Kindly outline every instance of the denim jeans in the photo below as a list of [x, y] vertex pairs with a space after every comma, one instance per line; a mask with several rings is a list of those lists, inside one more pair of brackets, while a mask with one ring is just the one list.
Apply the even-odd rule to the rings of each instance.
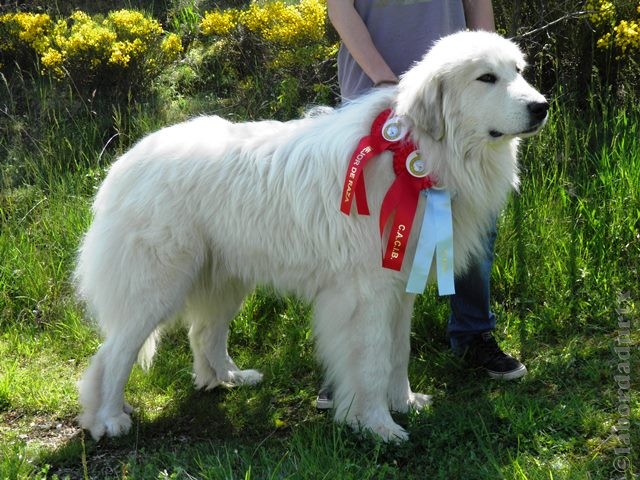
[[494, 330], [496, 325], [496, 317], [490, 308], [490, 279], [494, 255], [494, 247], [496, 235], [496, 222], [493, 222], [492, 229], [487, 233], [486, 244], [486, 257], [478, 260], [463, 276], [455, 279], [455, 286], [456, 294], [450, 297], [451, 314], [449, 318], [447, 332], [452, 349], [457, 353], [462, 353], [475, 334]]

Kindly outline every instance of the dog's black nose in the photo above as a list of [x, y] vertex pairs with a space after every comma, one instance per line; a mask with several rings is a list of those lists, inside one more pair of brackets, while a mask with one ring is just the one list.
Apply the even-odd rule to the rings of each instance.
[[546, 117], [549, 106], [548, 102], [544, 101], [545, 102], [532, 102], [527, 105], [527, 107], [531, 115], [532, 120], [535, 122], [540, 122]]

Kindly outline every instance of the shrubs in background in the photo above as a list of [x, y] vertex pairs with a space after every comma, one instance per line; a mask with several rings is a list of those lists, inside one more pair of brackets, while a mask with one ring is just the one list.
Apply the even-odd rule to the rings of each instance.
[[[167, 9], [166, 28], [148, 14], [133, 10], [116, 10], [109, 13], [90, 15], [79, 10], [63, 18], [54, 18], [54, 14], [17, 12], [0, 15], [0, 64], [5, 71], [18, 70], [50, 76], [60, 82], [70, 82], [77, 88], [104, 93], [119, 91], [124, 99], [130, 94], [149, 93], [154, 84], [161, 85], [171, 98], [207, 96], [239, 116], [288, 118], [299, 114], [301, 106], [317, 103], [333, 103], [337, 97], [334, 60], [337, 50], [337, 38], [326, 28], [326, 9], [324, 0], [258, 0], [225, 3], [245, 6], [207, 11], [200, 8], [201, 0], [193, 0], [186, 4], [175, 1], [175, 8]], [[593, 27], [584, 22], [574, 22], [569, 29], [554, 20], [563, 14], [552, 4], [546, 4], [539, 12], [521, 2], [494, 1], [499, 24], [514, 23], [508, 30], [522, 38], [525, 48], [529, 49], [542, 88], [549, 91], [574, 79], [580, 85], [595, 72], [600, 72], [603, 84], [618, 84], [619, 65], [632, 65], [630, 79], [639, 76], [631, 54], [640, 50], [640, 4], [624, 0], [574, 0], [567, 3], [572, 10], [588, 17]], [[522, 26], [517, 25], [516, 18], [522, 19]]]
[[[116, 89], [138, 93], [148, 91], [152, 83], [163, 74], [176, 95], [193, 95], [203, 91], [224, 97], [236, 97], [237, 102], [255, 101], [245, 97], [259, 90], [267, 100], [267, 113], [282, 117], [296, 115], [301, 101], [331, 103], [332, 95], [328, 85], [333, 77], [333, 59], [337, 50], [337, 42], [328, 40], [325, 30], [326, 9], [322, 0], [303, 0], [292, 5], [278, 0], [264, 3], [251, 3], [246, 8], [211, 11], [198, 18], [196, 39], [187, 38], [188, 49], [184, 49], [181, 36], [165, 31], [158, 21], [141, 12], [132, 10], [117, 10], [104, 15], [90, 15], [78, 10], [66, 18], [56, 19], [45, 13], [16, 12], [0, 15], [0, 65], [7, 70], [14, 68], [51, 76], [59, 81], [68, 81], [78, 88], [109, 90]], [[181, 31], [180, 17], [170, 22], [174, 30]], [[182, 61], [171, 69], [166, 68], [177, 60]], [[259, 111], [265, 105], [255, 105]]]
[[78, 10], [67, 18], [54, 20], [48, 14], [12, 13], [0, 15], [0, 53], [3, 65], [11, 68], [16, 62], [21, 69], [30, 69], [29, 61], [34, 61], [43, 75], [49, 74], [61, 80], [67, 77], [77, 85], [120, 87], [131, 85], [145, 85], [181, 54], [183, 45], [177, 35], [164, 32], [159, 22], [140, 12], [127, 10], [120, 10], [109, 13], [106, 17], [89, 15]]
[[131, 9], [92, 14], [78, 10], [68, 14], [16, 12], [0, 14], [0, 191], [24, 184], [46, 183], [63, 173], [105, 165], [148, 131], [199, 113], [219, 113], [237, 119], [273, 118], [286, 119], [298, 116], [306, 105], [316, 103], [328, 104], [334, 101], [336, 40], [325, 31], [325, 9], [323, 0], [304, 0], [299, 3], [267, 2], [239, 8], [203, 13], [194, 0], [166, 12], [165, 26], [148, 14]]
[[635, 8], [635, 12], [631, 11], [629, 3], [622, 5], [622, 2], [614, 2], [606, 0], [588, 0], [585, 6], [586, 10], [590, 12], [589, 18], [592, 23], [598, 30], [600, 36], [597, 42], [597, 48], [604, 49], [614, 48], [617, 54], [617, 58], [621, 60], [635, 51], [640, 51], [640, 2]]
[[[252, 2], [246, 8], [209, 11], [204, 14], [199, 25], [200, 36], [186, 60], [185, 71], [191, 70], [191, 77], [197, 77], [196, 89], [213, 91], [223, 95], [233, 89], [251, 116], [265, 107], [267, 115], [279, 118], [286, 118], [298, 115], [301, 105], [320, 103], [332, 103], [336, 97], [330, 88], [336, 83], [334, 61], [338, 46], [337, 41], [328, 37], [326, 29], [326, 8], [323, 0], [303, 0], [293, 3], [277, 0], [266, 2]], [[252, 110], [251, 101], [257, 92], [266, 105], [256, 105]]]

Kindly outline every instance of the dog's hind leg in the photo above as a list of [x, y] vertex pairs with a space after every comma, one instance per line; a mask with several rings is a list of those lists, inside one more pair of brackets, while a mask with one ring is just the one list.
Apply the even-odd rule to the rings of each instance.
[[[168, 312], [142, 311], [145, 306], [141, 301], [142, 308], [130, 308], [128, 314], [129, 323], [107, 333], [105, 341], [93, 358], [79, 383], [79, 395], [83, 410], [79, 418], [80, 425], [89, 430], [94, 438], [98, 439], [104, 435], [117, 436], [128, 432], [131, 425], [130, 415], [131, 409], [124, 401], [124, 389], [139, 351], [145, 341], [159, 323], [169, 316]], [[121, 309], [124, 313], [128, 309]]]
[[[137, 349], [131, 343], [132, 337], [123, 338], [121, 334], [109, 337], [92, 359], [79, 384], [79, 393], [83, 411], [79, 418], [79, 422], [82, 427], [89, 430], [94, 439], [98, 439], [105, 434], [109, 436], [117, 436], [128, 432], [131, 425], [130, 414], [130, 407], [124, 403], [124, 388], [137, 354]], [[144, 338], [137, 345], [141, 346]]]
[[382, 278], [374, 284], [369, 277], [360, 287], [357, 278], [346, 284], [336, 284], [324, 290], [316, 297], [314, 327], [318, 353], [327, 370], [328, 379], [334, 388], [334, 417], [336, 421], [346, 423], [357, 429], [369, 430], [386, 441], [398, 442], [408, 439], [408, 433], [394, 422], [389, 411], [387, 395], [392, 364], [391, 360], [393, 345], [392, 319], [397, 310], [398, 299], [387, 281]]
[[392, 367], [389, 380], [388, 395], [389, 404], [392, 411], [405, 413], [410, 409], [420, 410], [431, 403], [432, 397], [424, 394], [412, 392], [408, 377], [408, 366], [410, 355], [410, 331], [415, 295], [403, 294], [396, 313], [393, 317], [393, 326]]
[[159, 256], [160, 248], [140, 240], [123, 242], [115, 235], [111, 237], [101, 236], [97, 242], [92, 234], [81, 255], [80, 291], [91, 306], [98, 323], [102, 328], [105, 338], [104, 342], [93, 358], [78, 385], [82, 413], [79, 417], [80, 426], [89, 430], [94, 438], [98, 439], [105, 434], [115, 436], [126, 433], [132, 424], [129, 415], [131, 409], [124, 402], [124, 388], [139, 351], [146, 340], [159, 325], [179, 312], [199, 267], [195, 261], [192, 251], [179, 255], [173, 245], [162, 244], [173, 255]]
[[214, 287], [209, 280], [201, 280], [188, 298], [185, 319], [190, 325], [189, 332], [189, 338], [194, 357], [194, 383], [199, 388], [212, 389], [219, 385], [231, 386], [248, 385], [259, 383], [262, 379], [262, 374], [255, 370], [240, 370], [228, 353], [227, 345], [228, 341], [229, 325], [237, 313], [244, 298], [250, 289], [241, 282], [236, 280], [229, 280], [223, 283], [217, 281]]

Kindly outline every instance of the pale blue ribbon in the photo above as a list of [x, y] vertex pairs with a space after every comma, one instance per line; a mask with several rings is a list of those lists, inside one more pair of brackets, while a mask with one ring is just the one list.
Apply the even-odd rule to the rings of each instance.
[[453, 232], [451, 206], [451, 196], [447, 189], [428, 189], [421, 192], [427, 199], [423, 220], [415, 254], [406, 289], [407, 293], [423, 293], [426, 286], [433, 259], [435, 253], [437, 280], [439, 295], [450, 295], [455, 294], [453, 262]]

